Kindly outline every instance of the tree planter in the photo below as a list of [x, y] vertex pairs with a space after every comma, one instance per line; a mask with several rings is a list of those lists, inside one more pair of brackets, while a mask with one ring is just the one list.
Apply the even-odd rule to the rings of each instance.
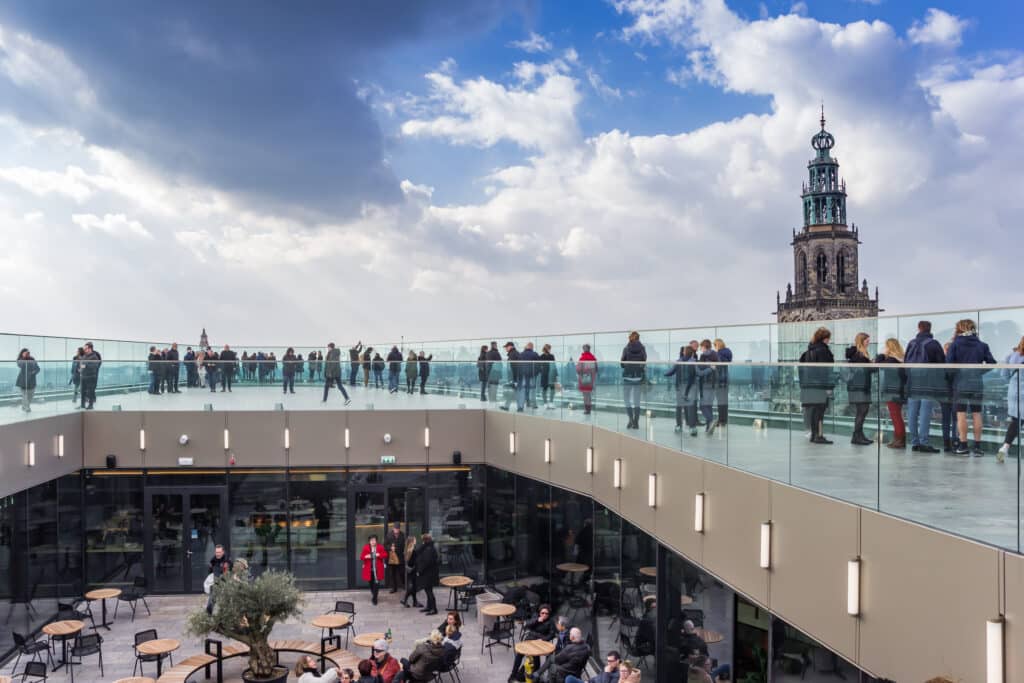
[[289, 672], [286, 667], [275, 667], [273, 675], [269, 678], [261, 677], [254, 677], [250, 669], [244, 669], [242, 676], [244, 683], [286, 683]]

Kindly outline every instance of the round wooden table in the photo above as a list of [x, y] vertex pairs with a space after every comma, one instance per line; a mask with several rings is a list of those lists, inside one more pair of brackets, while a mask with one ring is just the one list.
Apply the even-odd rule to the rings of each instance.
[[551, 655], [555, 649], [554, 643], [544, 640], [524, 640], [515, 644], [515, 652], [522, 655], [536, 657]]
[[60, 664], [54, 667], [54, 671], [58, 670], [67, 663], [67, 641], [74, 635], [82, 631], [85, 625], [82, 621], [76, 620], [64, 620], [47, 624], [42, 627], [42, 632], [50, 636], [51, 640], [56, 637], [60, 639], [62, 644], [62, 655]]
[[568, 563], [563, 563], [556, 565], [556, 569], [563, 572], [570, 573], [579, 573], [588, 571], [591, 568], [587, 565], [578, 563], [570, 562]]
[[354, 637], [351, 641], [356, 645], [362, 647], [372, 648], [374, 644], [377, 640], [381, 640], [385, 638], [385, 634], [377, 632], [369, 632], [367, 633], [362, 633]]
[[641, 567], [638, 571], [641, 575], [649, 577], [656, 578], [657, 576], [657, 567]]
[[450, 589], [447, 609], [451, 610], [454, 609], [458, 612], [459, 598], [459, 590], [473, 584], [473, 579], [465, 576], [455, 575], [442, 577], [439, 582], [441, 585]]
[[106, 600], [110, 598], [117, 598], [122, 594], [122, 590], [114, 588], [104, 588], [90, 591], [85, 594], [85, 598], [90, 601], [100, 600], [102, 605], [102, 623], [98, 626], [110, 630], [110, 625], [107, 621], [107, 611]]
[[176, 650], [180, 647], [180, 642], [175, 639], [156, 639], [137, 644], [136, 649], [139, 654], [153, 656], [157, 656], [157, 679], [162, 675], [162, 655], [168, 654]]
[[[118, 679], [115, 683], [155, 683], [154, 679], [146, 677], [133, 677], [129, 678]], [[0, 678], [0, 683], [3, 683], [1, 676]]]
[[12, 683], [12, 679], [9, 677], [4, 675], [0, 675], [0, 683]]
[[724, 640], [724, 635], [718, 632], [701, 628], [696, 628], [695, 632], [706, 644], [711, 644], [720, 642]]
[[513, 615], [517, 611], [515, 606], [503, 603], [490, 603], [480, 608], [480, 613], [487, 616], [499, 618]]
[[[341, 649], [341, 639], [340, 635], [335, 635], [335, 629], [344, 629], [348, 627], [351, 621], [348, 615], [332, 613], [319, 616], [315, 618], [311, 621], [311, 625], [321, 629], [321, 646], [326, 642], [337, 649]], [[324, 639], [323, 632], [326, 628], [328, 632], [328, 636]]]

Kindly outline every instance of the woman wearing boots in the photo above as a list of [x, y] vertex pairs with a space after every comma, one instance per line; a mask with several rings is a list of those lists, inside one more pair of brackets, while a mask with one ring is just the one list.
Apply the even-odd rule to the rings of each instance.
[[[418, 551], [416, 539], [415, 535], [410, 535], [405, 544], [404, 557], [406, 564], [406, 592], [401, 601], [402, 607], [421, 607], [417, 599], [417, 585], [416, 562]], [[409, 606], [408, 602], [411, 597], [413, 605]]]
[[412, 394], [414, 393], [418, 371], [418, 359], [416, 354], [414, 351], [410, 350], [405, 366], [407, 389], [407, 393]]
[[831, 339], [831, 331], [824, 327], [820, 327], [814, 333], [806, 351], [802, 354], [799, 360], [800, 364], [820, 364], [820, 366], [810, 365], [801, 365], [798, 369], [800, 388], [800, 399], [805, 415], [805, 419], [810, 429], [810, 443], [825, 445], [833, 443], [823, 436], [823, 423], [827, 408], [835, 383], [832, 365], [835, 360], [829, 346]]
[[645, 377], [645, 364], [647, 357], [645, 347], [640, 341], [640, 334], [633, 330], [629, 335], [629, 340], [622, 352], [620, 360], [621, 361], [624, 403], [628, 418], [627, 429], [639, 429], [641, 393]]
[[[872, 441], [866, 437], [863, 430], [865, 421], [870, 410], [872, 394], [872, 370], [868, 368], [848, 368], [846, 372], [846, 380], [849, 404], [855, 409], [855, 420], [851, 443], [855, 445], [872, 445]], [[869, 335], [863, 332], [856, 335], [854, 345], [846, 349], [846, 360], [853, 365], [872, 364], [868, 352]]]
[[[883, 399], [886, 403], [894, 431], [892, 442], [887, 443], [887, 447], [894, 449], [904, 449], [906, 445], [906, 428], [902, 413], [906, 398], [907, 372], [902, 368], [894, 368], [881, 370], [880, 385]], [[902, 364], [904, 360], [904, 351], [902, 346], [896, 338], [888, 338], [885, 343], [884, 351], [875, 358], [875, 364]]]
[[692, 437], [697, 435], [697, 428], [696, 404], [698, 389], [696, 366], [691, 364], [695, 361], [695, 351], [691, 346], [687, 345], [680, 348], [680, 356], [675, 365], [665, 376], [674, 376], [676, 432], [682, 432], [684, 419]]

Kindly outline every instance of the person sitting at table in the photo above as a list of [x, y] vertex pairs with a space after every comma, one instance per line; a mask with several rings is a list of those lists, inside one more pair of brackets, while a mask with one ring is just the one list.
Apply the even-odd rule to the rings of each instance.
[[688, 671], [687, 683], [714, 683], [714, 679], [711, 672], [711, 660], [705, 655], [696, 655], [691, 658]]
[[403, 670], [396, 675], [393, 681], [397, 683], [412, 681], [416, 683], [433, 681], [434, 673], [442, 667], [444, 655], [443, 637], [439, 631], [435, 629], [430, 634], [426, 641], [417, 644], [413, 651], [407, 659], [402, 659]]
[[[596, 676], [590, 678], [590, 683], [619, 683], [620, 679], [620, 671], [621, 659], [620, 655], [617, 651], [613, 650], [606, 655], [606, 664], [602, 672]], [[584, 683], [581, 678], [571, 675], [566, 677], [565, 683]]]
[[446, 616], [445, 620], [439, 625], [437, 630], [444, 635], [449, 625], [454, 625], [457, 630], [461, 630], [462, 622], [460, 614], [456, 611], [449, 611]]
[[462, 648], [461, 632], [456, 626], [449, 624], [446, 628], [444, 637], [442, 643], [444, 650], [444, 667], [451, 667]]
[[590, 657], [590, 647], [585, 643], [581, 629], [573, 626], [569, 631], [569, 643], [547, 659], [534, 676], [534, 680], [539, 680], [548, 672], [550, 683], [565, 683], [566, 677], [570, 676], [580, 677]]
[[370, 660], [373, 666], [373, 674], [379, 678], [385, 683], [392, 683], [396, 675], [401, 669], [401, 664], [393, 657], [389, 653], [389, 646], [387, 641], [383, 639], [378, 639], [374, 643], [371, 649], [371, 656]]
[[380, 683], [380, 677], [373, 674], [373, 662], [369, 659], [365, 659], [360, 661], [357, 668], [360, 676], [356, 683]]
[[299, 683], [312, 683], [316, 682], [325, 683], [335, 683], [339, 681], [340, 671], [338, 668], [330, 669], [321, 674], [317, 665], [317, 660], [311, 656], [304, 656], [297, 661], [294, 668], [294, 675]]
[[567, 616], [562, 615], [556, 618], [555, 635], [552, 641], [555, 645], [555, 653], [557, 654], [569, 644], [570, 640], [570, 622]]
[[704, 655], [708, 654], [707, 644], [696, 632], [694, 623], [690, 620], [683, 621], [683, 631], [680, 642], [680, 649], [684, 656], [688, 657], [695, 653]]
[[[555, 622], [550, 619], [551, 607], [547, 604], [542, 604], [539, 608], [537, 617], [525, 623], [523, 630], [523, 640], [539, 640], [550, 641], [554, 639], [556, 634]], [[515, 652], [513, 667], [509, 680], [516, 678], [522, 663], [523, 655]]]
[[623, 661], [619, 668], [619, 683], [641, 683], [641, 670], [628, 661]]
[[340, 678], [340, 683], [356, 683], [357, 680], [355, 672], [351, 668], [341, 669]]

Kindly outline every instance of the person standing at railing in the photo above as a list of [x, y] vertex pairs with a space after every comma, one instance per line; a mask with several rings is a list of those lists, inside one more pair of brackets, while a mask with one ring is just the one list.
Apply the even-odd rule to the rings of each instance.
[[835, 382], [833, 369], [834, 357], [829, 347], [831, 336], [830, 330], [821, 326], [814, 333], [806, 351], [801, 356], [798, 362], [806, 364], [821, 364], [821, 368], [810, 365], [801, 365], [798, 370], [800, 385], [800, 394], [810, 432], [810, 443], [827, 445], [833, 443], [823, 436], [823, 421]]
[[294, 378], [297, 378], [301, 383], [304, 372], [304, 357], [301, 351], [297, 351], [295, 355], [295, 364], [294, 362], [295, 369], [294, 374]]
[[535, 352], [533, 342], [528, 342], [520, 356], [521, 363], [520, 372], [521, 382], [523, 386], [523, 391], [525, 395], [525, 402], [527, 407], [536, 409], [537, 407], [535, 396], [535, 378], [538, 373], [540, 356]]
[[[907, 404], [908, 408], [907, 423], [913, 452], [933, 454], [940, 451], [929, 444], [929, 432], [932, 414], [937, 400], [947, 397], [946, 371], [942, 368], [910, 368], [908, 372], [908, 382], [907, 386], [908, 398]], [[941, 344], [933, 338], [930, 321], [923, 320], [918, 323], [918, 335], [907, 344], [904, 361], [908, 364], [945, 364], [945, 356]]]
[[480, 399], [483, 403], [487, 401], [487, 390], [489, 379], [488, 346], [482, 344], [477, 361], [478, 380], [480, 383]]
[[384, 360], [378, 351], [374, 355], [372, 363], [372, 368], [374, 379], [375, 389], [384, 388], [383, 372], [386, 366]]
[[168, 391], [171, 393], [180, 393], [179, 386], [180, 363], [179, 363], [180, 357], [176, 341], [171, 346], [167, 353], [168, 367]]
[[554, 409], [555, 392], [557, 377], [556, 357], [551, 353], [551, 348], [550, 344], [545, 344], [540, 355], [540, 381], [542, 392], [542, 401], [548, 410]]
[[37, 378], [40, 368], [38, 364], [27, 348], [23, 348], [18, 354], [17, 363], [18, 373], [15, 384], [20, 389], [21, 395], [21, 408], [23, 412], [31, 412], [31, 404], [36, 388], [37, 382]]
[[717, 354], [713, 349], [710, 340], [706, 339], [700, 342], [700, 353], [699, 360], [702, 364], [696, 369], [699, 380], [700, 408], [705, 421], [705, 433], [710, 435], [714, 430], [717, 424], [714, 418], [714, 404], [717, 398], [718, 377], [716, 364], [718, 360]]
[[71, 366], [71, 377], [68, 384], [73, 384], [74, 388], [73, 393], [72, 403], [77, 402], [78, 395], [80, 390], [81, 378], [79, 362], [80, 358], [84, 355], [84, 349], [79, 347], [72, 359]]
[[216, 387], [218, 380], [218, 375], [219, 355], [210, 348], [208, 348], [204, 356], [204, 368], [206, 372], [206, 382], [210, 389], [211, 393], [216, 391]]
[[80, 361], [81, 387], [81, 408], [88, 410], [94, 409], [99, 370], [102, 363], [101, 355], [95, 350], [92, 342], [86, 342], [83, 348], [85, 352]]
[[[523, 412], [526, 402], [526, 397], [524, 377], [526, 369], [521, 361], [521, 355], [515, 347], [514, 342], [508, 341], [504, 346], [509, 366], [510, 385], [517, 405], [517, 412]], [[506, 393], [504, 405], [500, 407], [503, 410], [509, 410], [510, 404], [510, 395]]]
[[409, 394], [413, 394], [415, 389], [416, 379], [418, 372], [418, 360], [416, 352], [410, 349], [405, 365], [405, 369], [407, 392]]
[[326, 402], [332, 385], [336, 384], [343, 396], [345, 406], [349, 405], [351, 401], [343, 385], [341, 369], [341, 350], [337, 348], [333, 342], [328, 344], [328, 352], [325, 361], [326, 364], [324, 373], [325, 381], [322, 402]]
[[356, 387], [357, 376], [360, 364], [360, 356], [363, 346], [360, 340], [357, 344], [349, 349], [350, 374], [349, 379], [349, 386]]
[[206, 353], [205, 349], [200, 348], [198, 352], [195, 353], [194, 367], [196, 375], [196, 386], [199, 388], [205, 388], [204, 372]]
[[501, 380], [502, 371], [501, 370], [501, 354], [498, 348], [496, 341], [491, 341], [490, 348], [487, 352], [488, 366], [488, 375], [487, 386], [488, 400], [492, 402], [497, 402], [497, 390]]
[[640, 334], [636, 331], [630, 331], [627, 344], [623, 349], [620, 359], [620, 365], [622, 372], [624, 403], [628, 418], [627, 429], [639, 429], [641, 394], [645, 378], [645, 365], [647, 358], [646, 349], [640, 341]]
[[432, 354], [428, 356], [422, 351], [418, 354], [420, 389], [419, 393], [422, 395], [427, 395], [426, 386], [430, 373], [430, 362], [432, 359]]
[[[870, 445], [874, 443], [863, 433], [864, 425], [871, 406], [872, 392], [872, 376], [873, 372], [870, 368], [850, 367], [844, 369], [846, 380], [848, 401], [855, 411], [855, 420], [851, 441], [852, 445]], [[847, 348], [845, 355], [847, 362], [853, 365], [870, 365], [869, 346], [870, 338], [868, 334], [861, 332], [856, 335], [854, 345]]]
[[283, 365], [282, 371], [283, 383], [283, 393], [288, 393], [295, 394], [294, 387], [295, 374], [297, 369], [296, 362], [297, 357], [292, 347], [288, 347], [282, 359]]
[[402, 357], [401, 352], [397, 346], [393, 345], [386, 358], [388, 366], [388, 385], [389, 393], [395, 394], [399, 391]]
[[[906, 443], [906, 428], [902, 413], [903, 406], [906, 401], [906, 394], [907, 374], [904, 368], [893, 368], [881, 370], [880, 383], [881, 395], [886, 404], [894, 430], [893, 439], [886, 446], [893, 449], [905, 449]], [[875, 357], [875, 364], [899, 365], [903, 363], [905, 355], [902, 346], [896, 338], [890, 338], [885, 341], [884, 350]]]
[[[986, 371], [963, 369], [953, 370], [954, 403], [956, 412], [959, 442], [955, 451], [955, 455], [982, 457], [984, 453], [982, 445], [983, 417], [983, 376]], [[956, 335], [946, 356], [946, 363], [971, 364], [996, 364], [987, 344], [979, 339], [975, 322], [970, 319], [962, 319], [956, 325]], [[973, 449], [968, 449], [967, 413], [972, 413], [974, 444]]]
[[148, 394], [155, 395], [159, 393], [159, 383], [160, 363], [161, 357], [155, 346], [151, 346], [147, 358], [148, 365], [147, 369], [149, 374], [149, 380]]
[[[1021, 418], [1020, 403], [1020, 391], [1021, 377], [1020, 370], [1003, 369], [1002, 375], [1008, 381], [1007, 392], [1007, 407], [1008, 419], [1007, 430], [1003, 443], [997, 453], [997, 461], [1002, 464], [1019, 435]], [[1009, 365], [1024, 365], [1024, 336], [1019, 343], [1007, 357], [1004, 362]]]
[[578, 387], [583, 397], [584, 415], [589, 416], [593, 410], [592, 397], [596, 387], [598, 372], [597, 360], [591, 351], [590, 344], [583, 344], [581, 353], [575, 367]]
[[373, 347], [366, 347], [363, 352], [361, 358], [361, 363], [363, 374], [364, 388], [368, 388], [372, 365], [372, 357]]
[[690, 431], [690, 436], [696, 436], [696, 410], [697, 386], [696, 366], [692, 364], [694, 360], [694, 350], [689, 346], [681, 346], [678, 360], [664, 376], [669, 377], [674, 377], [675, 399], [675, 432], [682, 432], [684, 420]]
[[[226, 343], [223, 350], [220, 355], [220, 365], [222, 369], [222, 374], [221, 378], [222, 386], [221, 392], [227, 391], [231, 393], [233, 379], [237, 364], [237, 355]], [[274, 365], [276, 368], [276, 361]]]
[[717, 367], [718, 378], [716, 391], [717, 395], [718, 417], [717, 423], [720, 430], [727, 427], [728, 420], [729, 384], [729, 371], [728, 364], [733, 361], [733, 354], [722, 339], [714, 339], [714, 348], [720, 363]]

